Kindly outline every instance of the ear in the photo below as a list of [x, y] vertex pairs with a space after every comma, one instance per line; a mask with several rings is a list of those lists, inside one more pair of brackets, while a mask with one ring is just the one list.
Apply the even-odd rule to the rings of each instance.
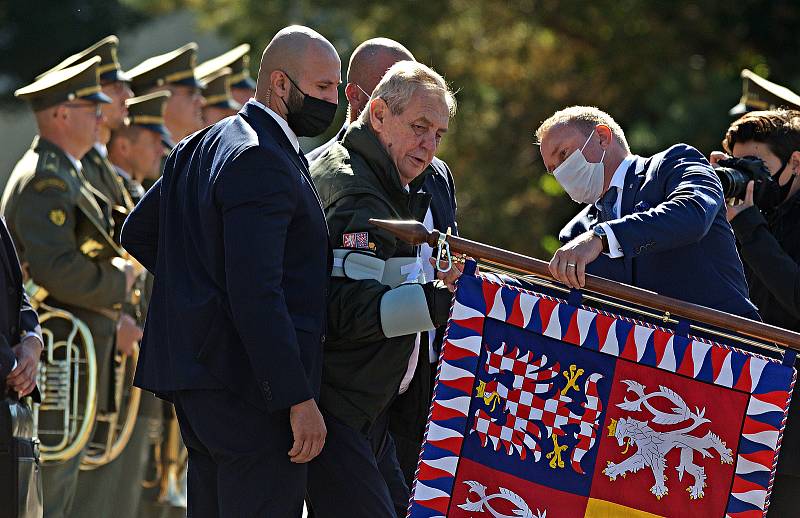
[[389, 107], [384, 100], [379, 97], [374, 99], [368, 104], [367, 109], [369, 110], [371, 127], [375, 132], [380, 133], [384, 128], [386, 117], [389, 111]]
[[800, 151], [794, 151], [790, 157], [787, 166], [792, 172], [793, 175], [800, 175]]
[[344, 90], [346, 98], [348, 102], [351, 106], [355, 104], [359, 104], [359, 96], [360, 92], [358, 88], [355, 84], [351, 83], [347, 83]]
[[270, 85], [273, 92], [281, 96], [287, 94], [289, 87], [289, 83], [288, 79], [283, 71], [279, 70], [273, 70], [270, 74]]
[[598, 135], [600, 139], [600, 144], [603, 149], [607, 149], [611, 144], [613, 137], [613, 133], [607, 125], [599, 124], [595, 127], [595, 131]]

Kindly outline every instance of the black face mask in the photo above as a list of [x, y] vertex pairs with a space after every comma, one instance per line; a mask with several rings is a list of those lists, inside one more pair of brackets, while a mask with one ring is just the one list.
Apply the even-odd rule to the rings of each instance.
[[788, 162], [783, 162], [779, 170], [774, 174], [772, 174], [770, 180], [762, 182], [757, 197], [756, 203], [763, 213], [767, 214], [771, 213], [788, 198], [793, 181], [793, 177], [784, 185], [779, 185], [779, 179]]
[[287, 110], [287, 121], [289, 126], [297, 136], [314, 137], [319, 135], [325, 131], [332, 123], [336, 113], [337, 108], [337, 104], [333, 103], [305, 94], [293, 80], [286, 74], [290, 81], [299, 92], [303, 94], [303, 100], [299, 108], [294, 110], [284, 100]]

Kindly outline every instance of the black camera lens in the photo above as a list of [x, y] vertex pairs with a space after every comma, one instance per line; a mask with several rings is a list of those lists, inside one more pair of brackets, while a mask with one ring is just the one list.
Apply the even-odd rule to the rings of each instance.
[[744, 199], [747, 184], [752, 178], [738, 169], [727, 167], [719, 167], [714, 170], [721, 182], [725, 199]]

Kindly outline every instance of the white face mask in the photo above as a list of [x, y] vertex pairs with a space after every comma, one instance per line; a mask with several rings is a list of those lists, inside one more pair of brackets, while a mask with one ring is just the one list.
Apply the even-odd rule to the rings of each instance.
[[605, 148], [600, 161], [596, 163], [588, 162], [582, 152], [592, 137], [592, 133], [586, 141], [580, 150], [576, 150], [561, 164], [553, 171], [554, 176], [571, 198], [578, 203], [590, 204], [595, 202], [601, 197], [604, 181], [604, 165], [602, 161], [605, 155]]

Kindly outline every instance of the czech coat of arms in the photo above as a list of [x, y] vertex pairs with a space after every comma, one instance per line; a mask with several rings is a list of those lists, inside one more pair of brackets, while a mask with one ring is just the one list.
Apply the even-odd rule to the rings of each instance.
[[[675, 448], [680, 449], [680, 459], [676, 468], [679, 482], [686, 473], [693, 477], [693, 484], [686, 488], [691, 499], [703, 498], [706, 485], [706, 475], [703, 467], [695, 463], [695, 453], [700, 454], [700, 459], [712, 457], [712, 452], [716, 452], [721, 463], [729, 464], [733, 462], [732, 451], [718, 435], [709, 430], [702, 436], [691, 433], [711, 420], [704, 417], [706, 408], [691, 410], [682, 397], [669, 387], [661, 386], [655, 391], [646, 394], [646, 386], [633, 380], [621, 380], [637, 398], [616, 404], [619, 409], [638, 413], [645, 409], [654, 417], [648, 422], [627, 417], [612, 419], [608, 429], [608, 436], [616, 438], [620, 446], [625, 445], [624, 455], [632, 445], [637, 451], [619, 463], [609, 462], [603, 471], [613, 482], [619, 476], [625, 477], [626, 473], [637, 472], [646, 467], [652, 472], [655, 482], [649, 491], [659, 499], [668, 493], [666, 470], [666, 455]], [[655, 431], [650, 424], [667, 426], [685, 424], [682, 428], [664, 432]], [[671, 412], [665, 412], [655, 407], [650, 401], [664, 399], [671, 408]]]

